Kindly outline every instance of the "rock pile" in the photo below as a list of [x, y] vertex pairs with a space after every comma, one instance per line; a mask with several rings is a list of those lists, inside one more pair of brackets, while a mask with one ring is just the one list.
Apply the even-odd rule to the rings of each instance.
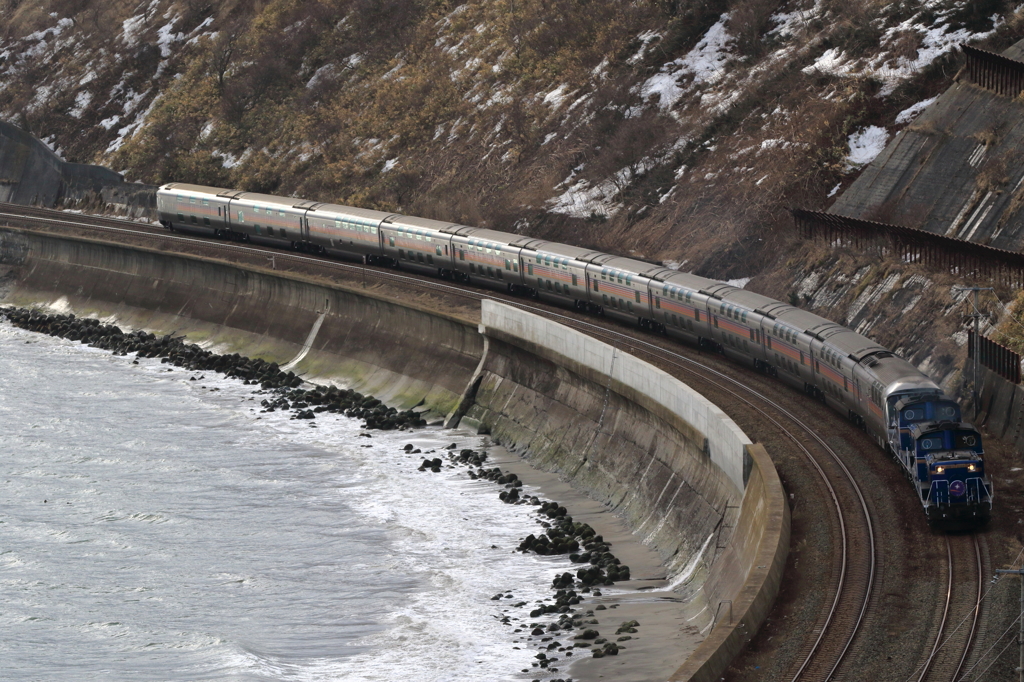
[[365, 420], [364, 428], [382, 430], [405, 429], [427, 425], [420, 415], [411, 410], [400, 412], [383, 404], [380, 400], [351, 390], [315, 385], [309, 390], [302, 390], [303, 380], [292, 372], [285, 372], [275, 363], [234, 354], [216, 354], [172, 335], [157, 336], [140, 330], [128, 333], [115, 326], [89, 318], [79, 318], [72, 314], [46, 314], [39, 311], [16, 308], [0, 308], [0, 313], [16, 326], [28, 330], [73, 340], [123, 356], [135, 352], [137, 358], [161, 358], [161, 362], [188, 370], [216, 372], [242, 380], [245, 385], [254, 384], [265, 390], [272, 391], [276, 397], [262, 401], [263, 411], [294, 410], [293, 419], [313, 420], [318, 413], [329, 412]]
[[[442, 457], [423, 458], [418, 470], [438, 473], [444, 468], [467, 467], [469, 477], [474, 480], [487, 480], [503, 487], [498, 497], [501, 501], [511, 504], [527, 504], [536, 507], [536, 520], [545, 530], [537, 535], [531, 534], [522, 540], [515, 550], [523, 553], [532, 552], [542, 555], [567, 555], [573, 563], [589, 565], [578, 569], [574, 573], [564, 572], [552, 580], [553, 597], [537, 603], [529, 612], [529, 619], [537, 619], [550, 614], [558, 614], [558, 620], [547, 624], [536, 622], [521, 625], [515, 632], [525, 631], [530, 641], [538, 640], [541, 648], [532, 666], [552, 673], [559, 669], [551, 666], [560, 660], [552, 652], [563, 653], [565, 657], [572, 657], [574, 648], [589, 651], [594, 658], [617, 655], [626, 647], [620, 643], [632, 638], [628, 635], [618, 638], [617, 642], [609, 642], [590, 626], [599, 625], [592, 609], [582, 614], [576, 607], [584, 601], [585, 595], [602, 596], [597, 587], [631, 579], [629, 567], [622, 564], [610, 551], [611, 545], [588, 524], [574, 521], [564, 506], [520, 493], [523, 484], [516, 474], [502, 471], [499, 467], [484, 468], [488, 454], [470, 449], [462, 449], [456, 454], [457, 444], [448, 445], [447, 463]], [[637, 621], [622, 624], [617, 633], [636, 632]], [[519, 617], [505, 615], [499, 620], [506, 625], [515, 625]], [[499, 593], [491, 598], [496, 601], [513, 598], [512, 593]], [[573, 640], [565, 646], [553, 639], [561, 634]], [[420, 452], [409, 443], [404, 450], [409, 453]], [[527, 602], [516, 602], [510, 608], [527, 607]], [[602, 604], [596, 610], [608, 610]], [[551, 682], [570, 682], [558, 679]]]

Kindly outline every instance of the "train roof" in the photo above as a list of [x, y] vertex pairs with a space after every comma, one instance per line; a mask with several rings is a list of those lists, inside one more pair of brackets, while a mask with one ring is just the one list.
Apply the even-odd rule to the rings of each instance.
[[479, 240], [496, 243], [502, 245], [511, 245], [512, 241], [520, 238], [518, 236], [503, 232], [486, 228], [473, 227], [458, 225], [443, 231], [465, 238], [472, 240]]
[[158, 189], [161, 191], [181, 191], [201, 193], [216, 195], [233, 191], [228, 189], [185, 183], [176, 182], [165, 184]]
[[515, 238], [508, 243], [528, 251], [537, 251], [565, 257], [584, 262], [591, 262], [594, 257], [604, 254], [595, 250], [568, 245], [556, 242], [515, 235], [508, 235]]
[[722, 284], [721, 282], [689, 273], [681, 272], [663, 267], [659, 270], [651, 273], [652, 279], [676, 286], [683, 287], [695, 291], [701, 291], [717, 284]]
[[887, 350], [867, 358], [862, 364], [869, 373], [878, 381], [886, 386], [884, 398], [899, 394], [915, 393], [918, 397], [928, 394], [935, 394], [944, 395], [940, 387], [933, 381], [918, 370], [910, 363]]
[[346, 219], [353, 219], [357, 222], [372, 221], [378, 223], [382, 222], [396, 215], [396, 214], [349, 206], [330, 204], [317, 204], [309, 209], [315, 213], [315, 217], [320, 218], [326, 217]]
[[452, 233], [453, 228], [464, 227], [453, 223], [403, 215], [393, 214], [386, 221], [390, 226], [429, 230], [436, 232]]

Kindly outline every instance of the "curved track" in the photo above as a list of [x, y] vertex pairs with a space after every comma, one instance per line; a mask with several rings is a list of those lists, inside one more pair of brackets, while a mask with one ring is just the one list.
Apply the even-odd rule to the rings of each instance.
[[983, 560], [981, 547], [977, 534], [962, 536], [945, 536], [948, 563], [946, 573], [947, 581], [946, 597], [942, 616], [929, 657], [921, 667], [920, 672], [914, 679], [918, 682], [956, 682], [964, 671], [976, 639], [983, 593]]
[[837, 675], [847, 654], [856, 647], [857, 635], [871, 603], [876, 571], [875, 534], [870, 509], [855, 479], [841, 457], [813, 428], [802, 423], [792, 412], [744, 382], [662, 346], [613, 329], [540, 307], [526, 304], [507, 295], [491, 293], [383, 269], [374, 268], [252, 244], [225, 243], [183, 234], [170, 234], [161, 227], [101, 217], [76, 215], [71, 219], [65, 212], [0, 204], [0, 220], [28, 227], [42, 224], [52, 229], [103, 233], [105, 240], [122, 235], [156, 249], [184, 251], [267, 268], [284, 269], [296, 268], [330, 277], [344, 271], [349, 276], [385, 281], [474, 300], [493, 299], [551, 318], [637, 354], [650, 356], [656, 364], [667, 365], [721, 391], [762, 416], [794, 444], [814, 468], [832, 504], [831, 518], [837, 542], [828, 588], [830, 596], [791, 671], [790, 679], [829, 680]]

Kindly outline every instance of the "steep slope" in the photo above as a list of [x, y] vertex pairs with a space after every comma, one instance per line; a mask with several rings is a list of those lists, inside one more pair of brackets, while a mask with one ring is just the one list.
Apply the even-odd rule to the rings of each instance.
[[668, 261], [718, 277], [750, 276], [769, 266], [791, 241], [787, 205], [820, 206], [865, 164], [894, 130], [909, 123], [924, 101], [945, 89], [958, 67], [957, 43], [970, 40], [994, 50], [1024, 35], [1021, 13], [1007, 0], [900, 2], [817, 0], [654, 0], [629, 4], [602, 0], [428, 2], [423, 0], [273, 0], [258, 3], [150, 0], [142, 3], [59, 0], [37, 4], [6, 0], [0, 56], [0, 116], [39, 135], [68, 160], [104, 163], [136, 180], [153, 183], [175, 179], [314, 197], [535, 234]]

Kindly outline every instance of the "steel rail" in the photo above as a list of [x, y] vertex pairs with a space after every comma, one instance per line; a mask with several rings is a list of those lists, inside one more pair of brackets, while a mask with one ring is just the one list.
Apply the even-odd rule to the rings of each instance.
[[[971, 533], [971, 543], [977, 588], [973, 598], [973, 604], [970, 610], [943, 640], [945, 632], [948, 628], [950, 616], [953, 610], [952, 606], [954, 590], [953, 585], [955, 576], [953, 544], [947, 534], [946, 538], [947, 558], [949, 567], [946, 598], [942, 617], [930, 654], [920, 668], [920, 674], [915, 673], [918, 682], [923, 682], [927, 679], [942, 680], [948, 679], [955, 682], [959, 679], [971, 652], [977, 633], [980, 614], [980, 607], [984, 597], [982, 554], [979, 540], [976, 533]], [[941, 665], [934, 665], [936, 660], [943, 657], [938, 655], [950, 642], [963, 625], [967, 622], [969, 617], [971, 621], [964, 642], [951, 675], [945, 678]]]
[[[853, 475], [836, 452], [815, 432], [791, 412], [761, 393], [723, 372], [713, 369], [675, 352], [618, 331], [494, 295], [421, 278], [311, 255], [299, 254], [269, 247], [260, 248], [248, 244], [216, 241], [206, 237], [181, 234], [164, 234], [162, 229], [115, 219], [77, 215], [78, 220], [45, 217], [0, 211], [0, 218], [30, 219], [65, 227], [81, 228], [123, 233], [165, 241], [195, 244], [211, 250], [265, 256], [270, 253], [283, 260], [363, 274], [378, 279], [397, 282], [477, 300], [493, 300], [554, 319], [573, 327], [589, 329], [591, 333], [612, 337], [636, 347], [645, 347], [644, 352], [659, 357], [682, 370], [699, 376], [702, 371], [730, 384], [771, 406], [812, 438], [831, 458], [841, 470], [857, 496], [867, 529], [869, 556], [869, 573], [863, 601], [852, 629], [823, 681], [827, 682], [834, 676], [860, 628], [869, 604], [874, 583], [876, 556], [873, 524], [865, 498]], [[794, 434], [760, 408], [731, 389], [719, 386], [723, 390], [758, 412], [793, 441], [811, 463], [826, 486], [836, 508], [842, 543], [842, 566], [833, 602], [816, 640], [793, 678], [794, 682], [802, 676], [817, 653], [836, 616], [846, 583], [849, 565], [849, 540], [846, 520], [835, 489], [818, 461]], [[132, 227], [115, 227], [118, 222]]]
[[[942, 616], [932, 649], [922, 668], [920, 675], [918, 677], [918, 682], [923, 682], [930, 670], [936, 654], [943, 642], [943, 635], [948, 618], [952, 599], [953, 589], [954, 566], [953, 561], [952, 545], [947, 535], [945, 538], [947, 553], [947, 561], [948, 567], [947, 574], [947, 586], [945, 602]], [[952, 679], [956, 679], [955, 673]]]
[[983, 591], [983, 573], [982, 554], [977, 534], [975, 532], [972, 537], [976, 557], [977, 581], [978, 586], [973, 614], [972, 622], [962, 656], [952, 677], [952, 682], [956, 682], [960, 677], [960, 675], [966, 663], [976, 637], [981, 605], [984, 596]]

